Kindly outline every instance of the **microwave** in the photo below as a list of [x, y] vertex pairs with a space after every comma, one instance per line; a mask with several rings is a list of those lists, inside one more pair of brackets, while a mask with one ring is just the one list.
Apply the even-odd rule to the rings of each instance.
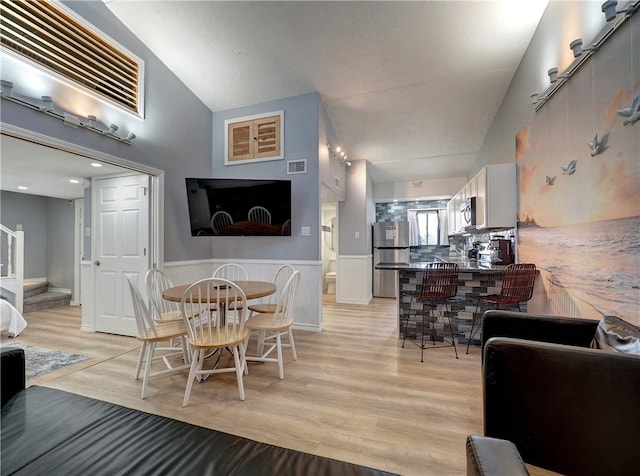
[[462, 219], [463, 226], [467, 226], [472, 227], [476, 225], [476, 197], [470, 197], [462, 202], [460, 206], [460, 212]]

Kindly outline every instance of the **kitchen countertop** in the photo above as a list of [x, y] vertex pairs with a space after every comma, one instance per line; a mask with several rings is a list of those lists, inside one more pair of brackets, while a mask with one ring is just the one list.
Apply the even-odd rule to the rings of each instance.
[[[478, 263], [477, 261], [459, 257], [436, 257], [433, 262], [448, 262], [458, 264], [460, 271], [501, 271], [505, 269], [507, 265], [501, 265], [486, 263]], [[419, 271], [425, 268], [430, 262], [414, 262], [412, 263], [380, 263], [374, 266], [375, 269], [386, 270], [411, 271]]]

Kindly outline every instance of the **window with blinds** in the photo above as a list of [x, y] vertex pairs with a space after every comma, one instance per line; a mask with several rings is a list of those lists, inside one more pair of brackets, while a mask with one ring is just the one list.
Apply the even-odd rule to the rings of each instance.
[[103, 36], [98, 34], [57, 5], [47, 1], [0, 0], [0, 34], [2, 46], [48, 70], [52, 71], [121, 106], [136, 113], [141, 113], [142, 107], [140, 96], [142, 61], [134, 57]]

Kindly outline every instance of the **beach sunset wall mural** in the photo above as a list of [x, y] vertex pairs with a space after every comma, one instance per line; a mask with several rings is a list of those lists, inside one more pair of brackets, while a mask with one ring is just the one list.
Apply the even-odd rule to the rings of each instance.
[[519, 192], [518, 217], [518, 261], [535, 263], [539, 269], [549, 312], [596, 319], [604, 315], [615, 315], [640, 326], [640, 121], [633, 122], [634, 113], [640, 113], [640, 15], [636, 15], [622, 28], [573, 75], [536, 114], [534, 120], [522, 128], [516, 138], [516, 158]]

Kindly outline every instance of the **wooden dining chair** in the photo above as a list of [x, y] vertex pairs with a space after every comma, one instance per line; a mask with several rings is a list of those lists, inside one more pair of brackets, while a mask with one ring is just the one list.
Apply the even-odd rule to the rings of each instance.
[[253, 221], [260, 222], [269, 225], [271, 224], [271, 214], [268, 209], [261, 206], [254, 206], [249, 210], [248, 215], [248, 220]]
[[[283, 347], [290, 347], [293, 359], [298, 360], [292, 330], [292, 326], [294, 322], [293, 313], [295, 296], [301, 275], [298, 271], [294, 271], [278, 294], [278, 299], [273, 313], [262, 313], [254, 315], [247, 320], [246, 326], [250, 332], [254, 331], [258, 332], [258, 351], [256, 356], [246, 356], [247, 361], [274, 362], [278, 363], [279, 378], [284, 380]], [[281, 339], [286, 336], [288, 341], [284, 344]], [[248, 336], [245, 345], [245, 351], [248, 345], [249, 339]], [[276, 356], [271, 356], [275, 350]]]
[[[187, 350], [186, 339], [187, 330], [182, 320], [164, 321], [157, 321], [152, 318], [144, 301], [136, 285], [131, 278], [127, 277], [130, 289], [138, 332], [137, 337], [142, 343], [136, 367], [134, 379], [138, 380], [143, 361], [145, 365], [141, 395], [142, 400], [146, 398], [146, 393], [149, 379], [178, 372], [190, 368], [190, 357]], [[162, 360], [165, 365], [164, 369], [151, 373], [152, 362]], [[167, 346], [158, 346], [164, 341], [171, 342], [175, 339], [181, 340], [181, 347], [171, 345]], [[175, 365], [176, 358], [180, 363]]]
[[[246, 296], [239, 286], [229, 280], [214, 278], [207, 278], [191, 284], [183, 293], [180, 305], [185, 326], [188, 332], [188, 345], [191, 350], [192, 360], [184, 396], [183, 407], [188, 405], [193, 383], [213, 374], [235, 372], [240, 399], [245, 400], [243, 374], [246, 370], [245, 350], [244, 343], [250, 333], [246, 325]], [[205, 356], [217, 350], [218, 364], [204, 369]], [[233, 366], [223, 366], [225, 355], [218, 355], [228, 349], [233, 355]]]

